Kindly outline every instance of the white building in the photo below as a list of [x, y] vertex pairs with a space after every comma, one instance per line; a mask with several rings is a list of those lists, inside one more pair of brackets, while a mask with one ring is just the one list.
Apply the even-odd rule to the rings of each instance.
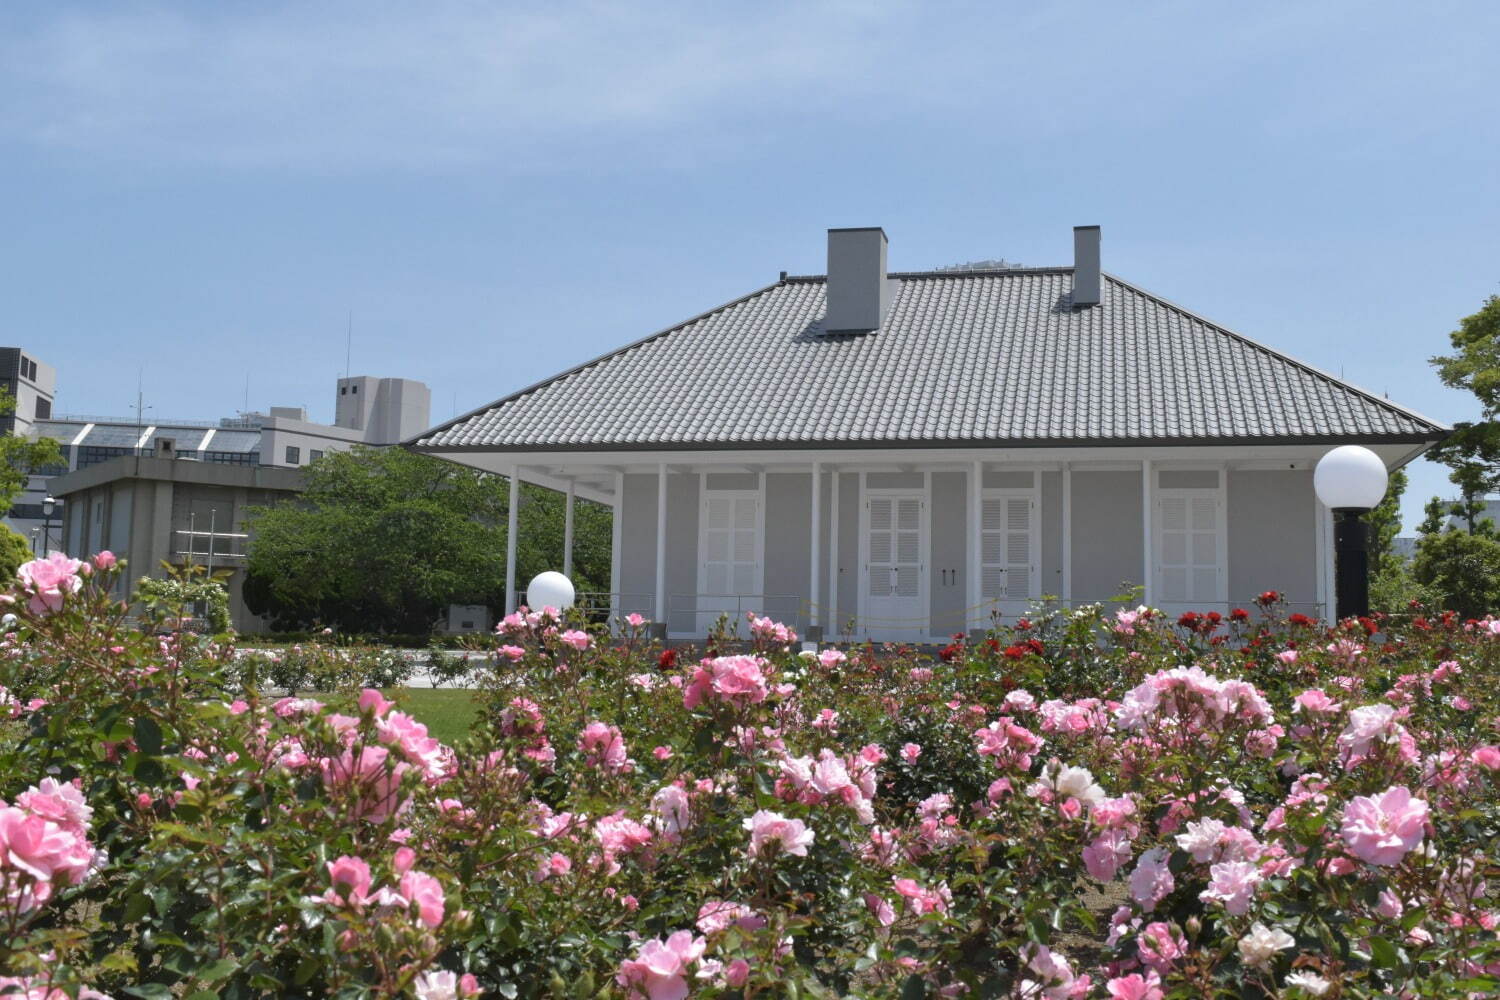
[[[830, 636], [923, 641], [989, 625], [993, 611], [1012, 617], [1044, 596], [1068, 605], [1109, 599], [1134, 584], [1162, 609], [1226, 610], [1269, 588], [1286, 593], [1295, 609], [1328, 617], [1333, 614], [1332, 515], [1314, 496], [1312, 466], [1334, 444], [1362, 443], [1398, 469], [1447, 433], [1440, 424], [1258, 343], [1100, 270], [1099, 229], [1079, 227], [1072, 266], [888, 273], [886, 235], [879, 229], [829, 230], [827, 275], [789, 277], [435, 428], [408, 446], [467, 465], [601, 501], [614, 509], [613, 610], [646, 614], [678, 637], [701, 636], [719, 614], [757, 610]], [[509, 604], [518, 599], [511, 543]]]

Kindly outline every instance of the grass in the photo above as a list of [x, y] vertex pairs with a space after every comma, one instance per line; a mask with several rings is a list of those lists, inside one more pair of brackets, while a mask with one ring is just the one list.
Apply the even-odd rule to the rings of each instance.
[[394, 688], [384, 691], [385, 696], [396, 702], [399, 708], [427, 726], [431, 736], [446, 744], [452, 744], [467, 735], [471, 724], [478, 715], [479, 707], [475, 691], [463, 689]]

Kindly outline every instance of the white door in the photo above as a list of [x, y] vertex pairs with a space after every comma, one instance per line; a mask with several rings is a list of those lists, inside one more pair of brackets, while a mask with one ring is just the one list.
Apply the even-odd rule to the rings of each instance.
[[759, 611], [762, 588], [762, 555], [759, 495], [757, 491], [705, 491], [700, 512], [699, 564], [696, 631], [705, 635], [723, 613], [729, 616], [731, 625], [740, 624], [742, 632], [744, 611]]
[[1032, 600], [1038, 597], [1038, 521], [1034, 491], [989, 491], [983, 495], [981, 511], [981, 596], [986, 605], [998, 608], [1002, 615], [1013, 620], [1025, 614]]
[[1223, 546], [1223, 501], [1217, 490], [1162, 491], [1157, 496], [1157, 532], [1156, 602], [1164, 611], [1211, 610], [1227, 600]]
[[925, 641], [930, 638], [926, 577], [927, 532], [926, 527], [926, 499], [924, 493], [882, 492], [867, 494], [865, 508], [863, 606], [860, 625], [869, 637], [881, 641]]

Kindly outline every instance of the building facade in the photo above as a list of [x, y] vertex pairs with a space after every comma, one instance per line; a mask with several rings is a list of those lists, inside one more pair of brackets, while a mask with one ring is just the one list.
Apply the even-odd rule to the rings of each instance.
[[[924, 641], [984, 627], [1045, 600], [1067, 606], [1129, 598], [1169, 610], [1227, 610], [1270, 588], [1284, 592], [1295, 611], [1333, 616], [1332, 517], [1313, 493], [1312, 467], [1335, 444], [1362, 443], [1398, 469], [1448, 432], [1438, 423], [1331, 376], [1100, 270], [1099, 228], [1079, 227], [1071, 267], [889, 273], [880, 229], [829, 230], [827, 275], [789, 277], [443, 425], [408, 444], [427, 454], [594, 499], [614, 511], [613, 611], [646, 614], [674, 637], [700, 636], [723, 614], [765, 613], [830, 638]], [[517, 603], [513, 545], [507, 556], [510, 606]]]
[[314, 423], [302, 407], [271, 407], [269, 413], [249, 412], [212, 421], [153, 418], [138, 419], [57, 413], [52, 403], [55, 392], [55, 372], [18, 348], [0, 349], [0, 384], [6, 384], [7, 363], [16, 371], [18, 410], [15, 432], [49, 437], [59, 442], [63, 462], [55, 468], [37, 470], [4, 522], [34, 542], [35, 551], [65, 547], [60, 504], [49, 521], [43, 515], [43, 502], [49, 494], [66, 503], [50, 484], [55, 477], [123, 457], [168, 457], [232, 467], [300, 468], [330, 452], [346, 450], [356, 445], [391, 446], [423, 430], [430, 422], [430, 391], [424, 383], [409, 379], [360, 376], [337, 380], [334, 425]]
[[243, 632], [257, 632], [263, 623], [245, 606], [244, 593], [248, 510], [290, 500], [303, 490], [303, 473], [299, 469], [193, 460], [180, 452], [174, 457], [131, 455], [115, 456], [54, 478], [50, 484], [64, 511], [61, 527], [62, 549], [73, 554], [92, 554], [107, 549], [127, 562], [117, 591], [122, 598], [132, 593], [136, 582], [143, 576], [160, 576], [161, 563], [202, 565], [209, 569], [228, 571], [229, 610], [234, 627]]

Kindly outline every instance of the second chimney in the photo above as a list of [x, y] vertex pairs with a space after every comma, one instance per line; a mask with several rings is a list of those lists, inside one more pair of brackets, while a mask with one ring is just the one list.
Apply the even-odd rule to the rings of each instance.
[[1100, 226], [1074, 226], [1074, 243], [1075, 257], [1072, 300], [1074, 307], [1099, 304], [1101, 296], [1100, 242]]
[[880, 227], [828, 229], [828, 251], [826, 297], [827, 309], [823, 327], [823, 333], [863, 333], [879, 329], [888, 310], [892, 297], [891, 283], [887, 279], [887, 237]]

